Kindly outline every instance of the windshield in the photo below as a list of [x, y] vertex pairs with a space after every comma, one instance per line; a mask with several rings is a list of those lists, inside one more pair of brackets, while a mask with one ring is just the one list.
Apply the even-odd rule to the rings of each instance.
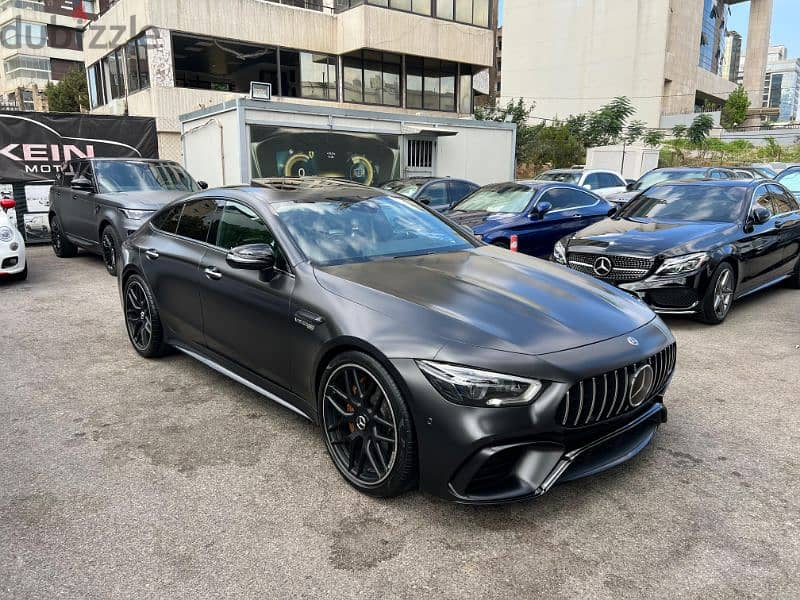
[[577, 184], [579, 181], [581, 176], [580, 172], [549, 171], [548, 171], [535, 176], [535, 179], [541, 181], [550, 181]]
[[694, 171], [682, 171], [656, 170], [645, 174], [635, 183], [632, 189], [636, 191], [646, 189], [658, 183], [666, 181], [684, 179], [701, 179], [706, 177], [706, 173], [704, 170]]
[[489, 185], [479, 189], [455, 206], [453, 210], [461, 212], [482, 211], [493, 213], [520, 213], [524, 211], [531, 201], [534, 192], [530, 187], [514, 183]]
[[192, 192], [199, 191], [200, 187], [182, 167], [174, 163], [161, 162], [127, 161], [95, 161], [93, 165], [97, 184], [100, 191], [104, 193], [110, 193], [140, 191], [169, 191]]
[[299, 248], [316, 265], [320, 266], [462, 250], [475, 247], [465, 236], [411, 200], [388, 197], [378, 197], [365, 200], [338, 199], [318, 202], [287, 202], [273, 205], [280, 219]]
[[761, 166], [758, 167], [752, 167], [753, 171], [754, 171], [760, 176], [764, 178], [771, 179], [775, 178], [778, 173], [769, 167]]
[[686, 221], [736, 222], [742, 215], [747, 194], [747, 187], [695, 185], [660, 185], [645, 192], [623, 208], [619, 214], [620, 218], [637, 218]]
[[792, 169], [783, 172], [775, 178], [794, 194], [800, 194], [800, 169]]
[[414, 183], [397, 181], [395, 182], [390, 182], [383, 186], [384, 189], [409, 197], [413, 197], [414, 195], [420, 187], [420, 185]]

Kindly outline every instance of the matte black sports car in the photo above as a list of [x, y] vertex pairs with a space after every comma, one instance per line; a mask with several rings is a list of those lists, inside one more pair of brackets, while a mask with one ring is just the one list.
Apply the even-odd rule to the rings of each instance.
[[554, 259], [579, 271], [593, 275], [638, 295], [660, 313], [697, 314], [706, 323], [717, 324], [725, 319], [734, 300], [786, 279], [795, 287], [800, 287], [800, 208], [796, 199], [780, 184], [767, 180], [705, 181], [664, 182], [653, 186], [613, 216], [563, 239], [555, 246]]
[[389, 497], [413, 487], [462, 502], [500, 502], [538, 496], [558, 482], [600, 472], [631, 458], [648, 444], [667, 414], [662, 400], [675, 366], [675, 340], [666, 326], [640, 299], [558, 265], [483, 244], [430, 209], [404, 197], [357, 185], [304, 179], [256, 182], [252, 187], [226, 188], [193, 194], [162, 209], [124, 243], [119, 283], [129, 338], [142, 357], [159, 357], [170, 345], [322, 426], [323, 441], [342, 476], [361, 492]]

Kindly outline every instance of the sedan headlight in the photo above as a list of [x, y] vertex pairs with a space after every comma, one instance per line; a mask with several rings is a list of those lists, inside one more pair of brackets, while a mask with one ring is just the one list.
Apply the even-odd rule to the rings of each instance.
[[147, 218], [152, 215], [154, 211], [145, 210], [121, 209], [120, 210], [124, 215], [127, 218], [131, 220], [143, 220]]
[[14, 237], [13, 231], [10, 227], [4, 226], [0, 228], [0, 241], [4, 242], [8, 242], [12, 241]]
[[494, 407], [517, 406], [529, 404], [534, 400], [543, 387], [542, 382], [538, 380], [496, 373], [431, 361], [417, 361], [418, 366], [430, 382], [445, 399], [457, 404], [480, 407]]
[[553, 257], [556, 262], [565, 265], [567, 264], [566, 253], [566, 248], [563, 242], [560, 239], [555, 245], [553, 253]]
[[678, 257], [666, 259], [656, 271], [656, 275], [663, 276], [669, 276], [685, 274], [693, 272], [702, 267], [710, 258], [707, 253], [701, 252]]

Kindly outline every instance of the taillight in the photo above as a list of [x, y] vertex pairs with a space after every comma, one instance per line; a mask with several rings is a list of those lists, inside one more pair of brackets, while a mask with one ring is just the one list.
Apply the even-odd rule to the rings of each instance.
[[513, 234], [510, 238], [510, 245], [509, 247], [511, 252], [518, 252], [518, 236]]

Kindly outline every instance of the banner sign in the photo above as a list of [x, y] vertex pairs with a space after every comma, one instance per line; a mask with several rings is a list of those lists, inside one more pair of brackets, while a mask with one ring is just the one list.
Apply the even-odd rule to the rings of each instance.
[[0, 183], [13, 183], [54, 180], [66, 161], [84, 158], [100, 157], [105, 158], [121, 157], [158, 158], [158, 146], [155, 119], [150, 118], [58, 113], [4, 112], [0, 114]]

